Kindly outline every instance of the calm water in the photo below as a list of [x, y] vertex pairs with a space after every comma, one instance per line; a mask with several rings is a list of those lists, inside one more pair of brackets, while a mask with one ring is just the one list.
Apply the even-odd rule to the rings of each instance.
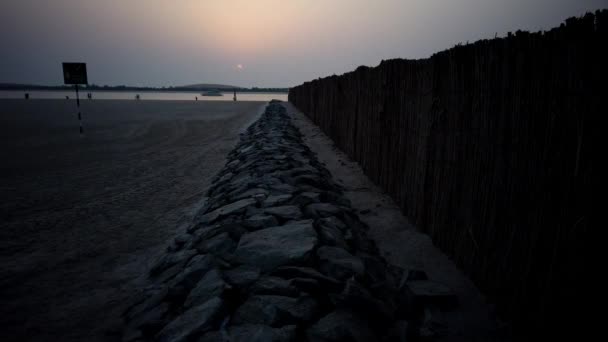
[[[202, 96], [200, 92], [148, 92], [144, 91], [140, 92], [124, 91], [125, 92], [113, 91], [91, 91], [93, 99], [130, 100], [134, 100], [136, 94], [139, 94], [141, 100], [177, 100], [194, 101], [197, 96], [199, 100], [210, 101], [233, 101], [233, 92], [225, 92], [223, 96]], [[237, 93], [237, 100], [244, 101], [259, 101], [266, 102], [275, 99], [287, 101], [287, 93]], [[75, 91], [29, 91], [30, 99], [64, 99], [68, 95], [71, 100], [75, 98]], [[0, 91], [0, 99], [23, 99], [25, 91]], [[87, 91], [81, 91], [79, 97], [86, 100]]]

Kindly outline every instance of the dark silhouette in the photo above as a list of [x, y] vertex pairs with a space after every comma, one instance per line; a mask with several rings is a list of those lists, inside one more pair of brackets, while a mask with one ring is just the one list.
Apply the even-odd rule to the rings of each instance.
[[501, 313], [521, 328], [532, 327], [540, 331], [545, 327], [560, 325], [583, 326], [573, 316], [575, 312], [586, 312], [579, 305], [593, 302], [583, 280], [591, 271], [589, 267], [590, 218], [593, 206], [589, 196], [594, 162], [594, 135], [605, 107], [599, 91], [605, 88], [608, 56], [603, 48], [608, 38], [608, 10], [567, 20], [567, 24], [546, 32], [532, 33], [519, 31], [504, 38], [485, 40], [437, 53], [425, 60], [388, 60], [374, 68], [362, 67], [353, 72], [312, 81], [291, 89], [288, 99], [305, 113], [329, 135], [342, 150], [359, 162], [368, 176], [394, 197], [408, 217], [443, 249], [499, 307]]
[[29, 99], [29, 93], [25, 93], [24, 96], [26, 100]]

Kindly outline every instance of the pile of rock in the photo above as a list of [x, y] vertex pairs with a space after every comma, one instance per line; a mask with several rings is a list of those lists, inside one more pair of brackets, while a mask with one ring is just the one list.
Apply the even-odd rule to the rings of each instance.
[[[125, 313], [126, 326], [123, 337], [125, 341], [149, 340], [172, 341], [364, 341], [402, 340], [419, 333], [418, 306], [429, 298], [439, 299], [445, 293], [429, 293], [423, 275], [407, 272], [391, 266], [380, 256], [374, 244], [366, 235], [366, 227], [359, 219], [327, 171], [305, 145], [280, 103], [271, 101], [262, 117], [242, 134], [240, 142], [229, 155], [227, 164], [214, 181], [208, 193], [209, 200], [185, 234], [175, 238], [164, 255], [149, 272], [151, 284]], [[412, 290], [406, 284], [408, 280], [418, 282], [419, 287]]]

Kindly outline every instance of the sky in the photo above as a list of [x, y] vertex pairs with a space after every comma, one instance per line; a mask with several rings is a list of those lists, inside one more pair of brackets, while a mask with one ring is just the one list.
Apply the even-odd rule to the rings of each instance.
[[348, 72], [361, 65], [376, 66], [384, 59], [399, 58], [420, 59], [462, 43], [500, 36], [519, 29], [535, 31], [557, 27], [565, 18], [608, 7], [608, 0], [182, 0], [0, 0], [0, 83], [16, 83], [57, 85], [63, 83], [61, 62], [86, 62], [89, 82], [100, 85], [173, 86], [201, 83], [217, 83], [248, 87], [291, 87], [316, 78]]

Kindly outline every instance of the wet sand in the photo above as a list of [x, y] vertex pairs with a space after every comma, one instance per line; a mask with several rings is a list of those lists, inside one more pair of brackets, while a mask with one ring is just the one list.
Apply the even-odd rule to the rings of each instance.
[[128, 298], [134, 295], [151, 260], [163, 251], [170, 238], [177, 234], [204, 200], [204, 194], [214, 174], [223, 166], [226, 156], [238, 139], [238, 134], [257, 118], [265, 104], [261, 102], [112, 101], [106, 100], [81, 101], [85, 136], [79, 137], [75, 100], [0, 100], [0, 172], [2, 179], [0, 189], [0, 341], [41, 341], [109, 341], [119, 339], [120, 314], [124, 309]]

